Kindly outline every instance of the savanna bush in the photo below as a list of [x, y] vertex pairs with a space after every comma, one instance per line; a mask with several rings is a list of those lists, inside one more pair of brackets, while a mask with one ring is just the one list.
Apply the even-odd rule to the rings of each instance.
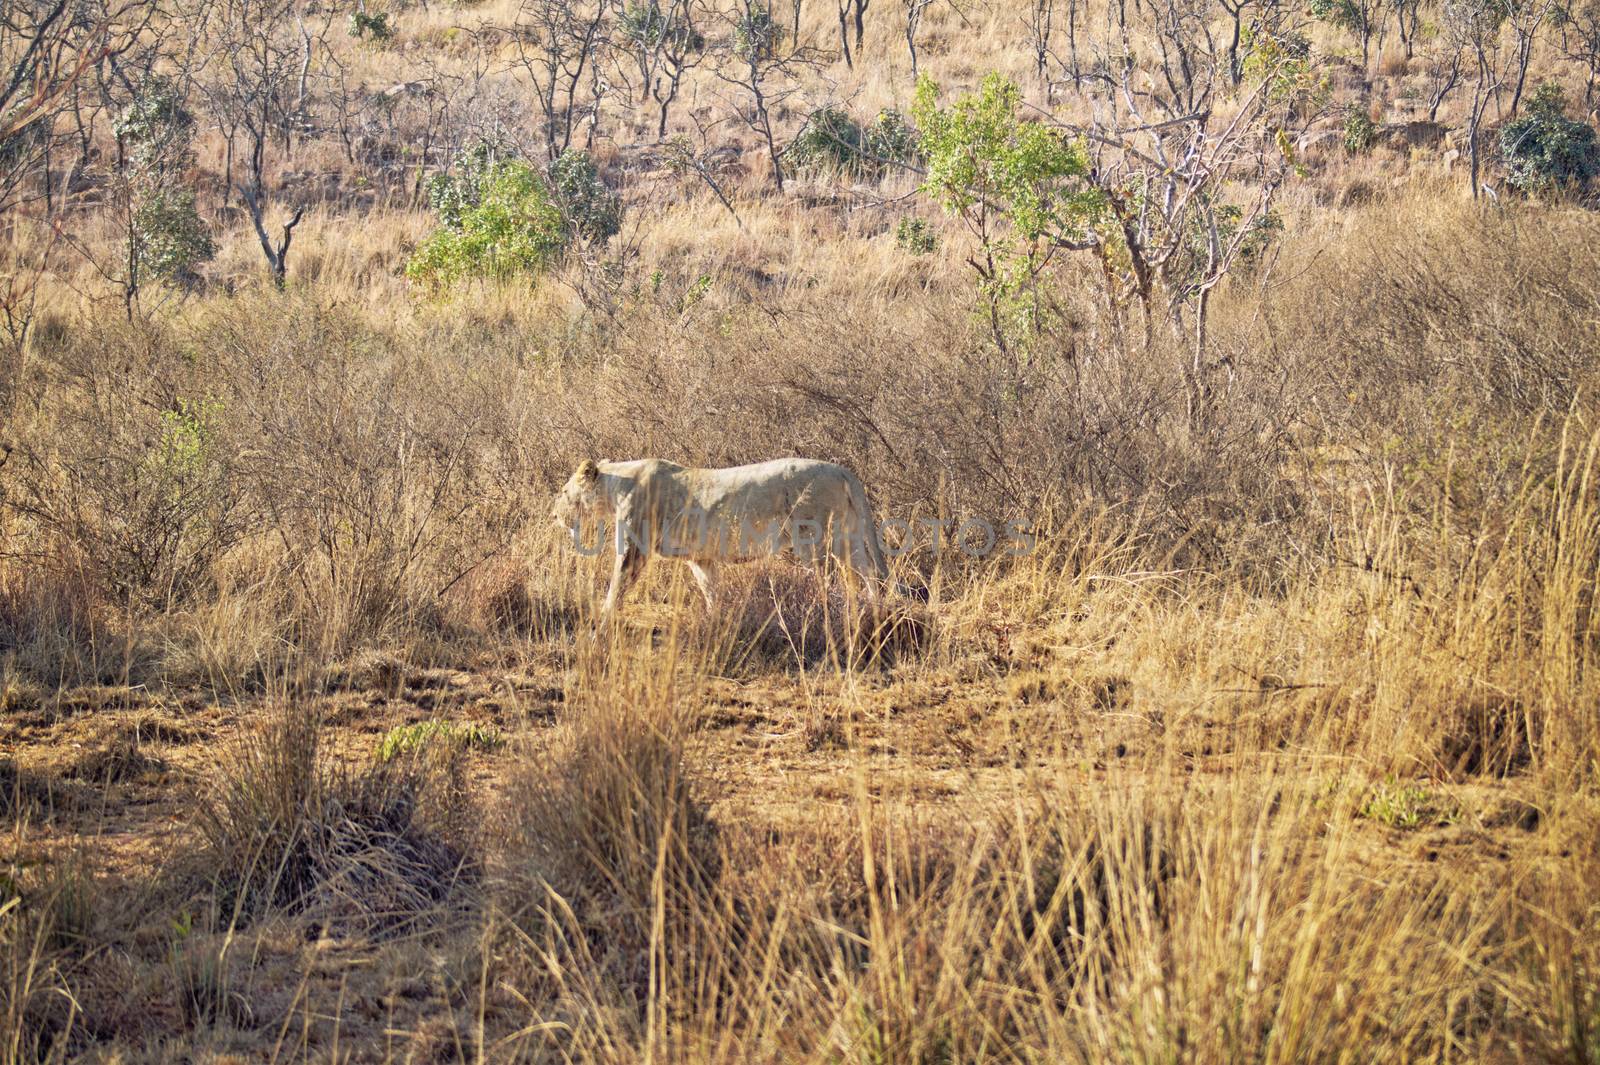
[[665, 42], [683, 51], [697, 51], [703, 49], [706, 43], [704, 36], [683, 18], [670, 18], [655, 0], [630, 3], [618, 15], [618, 27], [623, 37], [636, 47], [652, 50]]
[[620, 231], [622, 220], [621, 198], [601, 180], [597, 167], [585, 152], [569, 148], [550, 164], [548, 174], [555, 200], [569, 229], [576, 237], [591, 243], [604, 243]]
[[133, 261], [148, 275], [170, 281], [193, 282], [197, 266], [215, 257], [216, 245], [196, 208], [195, 194], [189, 189], [154, 189], [138, 203], [134, 211], [130, 236]]
[[912, 255], [926, 255], [936, 250], [938, 243], [937, 236], [924, 218], [904, 217], [897, 223], [894, 235], [896, 246]]
[[786, 157], [799, 172], [835, 173], [858, 178], [877, 178], [896, 166], [912, 163], [918, 156], [918, 135], [898, 110], [884, 109], [870, 123], [861, 123], [843, 109], [825, 107], [813, 112], [785, 151]]
[[1342, 143], [1347, 153], [1353, 155], [1363, 154], [1369, 150], [1376, 139], [1377, 129], [1367, 111], [1358, 105], [1353, 104], [1346, 109], [1342, 132]]
[[567, 242], [567, 228], [549, 188], [532, 164], [520, 159], [470, 161], [466, 175], [436, 178], [430, 186], [430, 200], [438, 211], [441, 225], [416, 248], [406, 265], [406, 276], [413, 281], [446, 286], [467, 278], [485, 278], [500, 281], [541, 274], [558, 259]]
[[217, 247], [198, 211], [195, 194], [183, 184], [185, 174], [194, 165], [195, 120], [171, 79], [152, 75], [141, 84], [128, 105], [118, 115], [112, 128], [121, 150], [119, 191], [129, 211], [126, 234], [130, 275], [124, 283], [136, 290], [142, 280], [152, 278], [188, 284], [195, 280], [195, 268], [214, 257]]
[[394, 29], [389, 20], [389, 14], [385, 12], [370, 13], [364, 10], [358, 10], [350, 15], [348, 32], [351, 37], [362, 39], [370, 39], [375, 42], [386, 42], [394, 37]]
[[213, 564], [245, 536], [250, 520], [250, 504], [237, 472], [236, 455], [221, 434], [226, 405], [213, 397], [178, 397], [153, 412], [128, 402], [107, 402], [75, 411], [48, 440], [26, 440], [18, 462], [18, 488], [7, 501], [57, 542], [56, 563], [67, 569], [84, 568], [112, 601], [164, 609], [187, 601], [203, 587]]
[[429, 201], [442, 224], [417, 247], [405, 267], [408, 279], [445, 287], [467, 278], [484, 278], [498, 281], [537, 276], [552, 267], [574, 238], [601, 244], [620, 230], [622, 213], [620, 198], [603, 183], [593, 162], [584, 152], [569, 150], [553, 161], [543, 175], [531, 162], [482, 143], [458, 158], [454, 173], [436, 175], [428, 184]]
[[1594, 127], [1565, 115], [1566, 100], [1564, 92], [1558, 84], [1546, 83], [1535, 89], [1525, 114], [1506, 124], [1501, 131], [1500, 142], [1510, 185], [1524, 192], [1535, 193], [1561, 190], [1580, 191], [1600, 172], [1600, 147]]

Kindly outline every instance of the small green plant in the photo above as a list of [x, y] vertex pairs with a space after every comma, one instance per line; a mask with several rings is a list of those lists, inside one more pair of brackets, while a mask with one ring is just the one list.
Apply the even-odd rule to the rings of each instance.
[[765, 5], [754, 4], [749, 7], [748, 12], [738, 20], [734, 32], [734, 51], [737, 56], [746, 60], [771, 58], [783, 41], [785, 30]]
[[169, 962], [175, 999], [186, 1022], [192, 1025], [215, 1023], [223, 1017], [230, 1001], [225, 953], [212, 948], [196, 933], [193, 914], [185, 909], [170, 921]]
[[1356, 816], [1378, 822], [1392, 828], [1411, 829], [1426, 823], [1449, 823], [1456, 819], [1457, 813], [1454, 807], [1432, 795], [1427, 789], [1420, 786], [1399, 784], [1393, 777], [1386, 777], [1384, 781], [1372, 788], [1367, 794]]
[[441, 743], [464, 749], [491, 750], [503, 746], [504, 740], [498, 729], [473, 723], [455, 723], [434, 719], [392, 728], [379, 743], [377, 755], [379, 763], [387, 763], [399, 756], [419, 750], [428, 744]]
[[394, 29], [389, 20], [388, 12], [369, 13], [364, 10], [359, 10], [351, 14], [349, 22], [349, 36], [360, 39], [370, 39], [375, 42], [387, 42], [394, 36]]
[[116, 497], [116, 535], [102, 542], [100, 550], [109, 584], [120, 595], [137, 597], [152, 605], [165, 606], [199, 591], [213, 563], [241, 539], [247, 518], [243, 495], [226, 452], [218, 440], [223, 408], [220, 400], [179, 398], [172, 407], [159, 412], [156, 432], [133, 467], [127, 494]]
[[919, 256], [928, 254], [937, 249], [937, 237], [925, 219], [914, 217], [904, 217], [896, 224], [895, 239], [896, 246], [910, 254]]
[[1600, 148], [1594, 128], [1583, 122], [1566, 117], [1566, 96], [1558, 84], [1546, 82], [1537, 87], [1531, 97], [1526, 113], [1503, 127], [1500, 138], [1502, 152], [1508, 171], [1508, 181], [1514, 188], [1529, 194], [1566, 190], [1581, 191], [1600, 171]]
[[870, 124], [859, 123], [845, 111], [835, 108], [822, 108], [812, 113], [783, 154], [798, 172], [837, 173], [855, 177], [877, 178], [892, 166], [909, 163], [917, 158], [917, 136], [902, 114], [894, 109], [884, 109]]
[[712, 279], [710, 275], [701, 275], [689, 287], [677, 302], [676, 311], [681, 314], [702, 301], [709, 292], [712, 286]]
[[1262, 81], [1269, 98], [1283, 102], [1295, 101], [1302, 105], [1318, 106], [1329, 90], [1325, 79], [1316, 79], [1311, 70], [1311, 43], [1304, 34], [1291, 30], [1274, 33], [1256, 31], [1247, 27], [1242, 30], [1240, 48], [1244, 57], [1240, 72], [1253, 81]]
[[215, 430], [223, 409], [221, 402], [207, 399], [191, 401], [179, 397], [176, 408], [160, 411], [161, 432], [158, 446], [148, 455], [154, 468], [165, 478], [188, 482], [205, 476], [213, 455]]
[[1346, 110], [1343, 126], [1342, 142], [1347, 153], [1353, 155], [1363, 154], [1370, 150], [1376, 139], [1377, 128], [1366, 109], [1352, 103]]
[[623, 10], [618, 21], [618, 27], [624, 39], [639, 48], [652, 49], [664, 43], [671, 45], [679, 51], [699, 51], [705, 47], [705, 37], [682, 19], [669, 19], [655, 0], [646, 3], [630, 3]]

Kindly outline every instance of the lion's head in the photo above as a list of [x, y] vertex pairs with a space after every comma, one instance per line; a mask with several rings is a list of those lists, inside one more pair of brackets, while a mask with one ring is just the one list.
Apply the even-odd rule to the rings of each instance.
[[603, 518], [604, 496], [599, 486], [600, 470], [594, 460], [584, 459], [557, 495], [550, 509], [551, 520], [560, 528], [575, 535], [584, 532], [583, 528]]

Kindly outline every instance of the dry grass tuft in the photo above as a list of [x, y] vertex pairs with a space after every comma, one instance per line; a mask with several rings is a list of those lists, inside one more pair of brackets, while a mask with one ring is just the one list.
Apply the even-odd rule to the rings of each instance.
[[611, 674], [606, 703], [581, 705], [540, 759], [528, 763], [510, 782], [504, 799], [510, 834], [505, 845], [506, 882], [502, 902], [533, 941], [554, 952], [562, 965], [593, 966], [581, 976], [587, 987], [604, 986], [630, 998], [642, 997], [661, 975], [657, 965], [678, 970], [695, 959], [661, 957], [663, 936], [687, 936], [711, 912], [722, 859], [717, 828], [691, 783], [685, 766], [686, 720], [668, 694], [672, 681], [649, 666], [643, 674]]
[[446, 833], [469, 822], [463, 811], [433, 806], [442, 794], [460, 800], [459, 790], [444, 787], [452, 768], [427, 765], [426, 753], [455, 754], [451, 745], [429, 745], [425, 750], [354, 770], [330, 765], [320, 749], [321, 725], [309, 714], [285, 708], [242, 739], [202, 798], [198, 813], [205, 844], [196, 868], [215, 882], [220, 911], [239, 922], [278, 908], [307, 913], [330, 924], [396, 933], [433, 914], [475, 875], [474, 863]]

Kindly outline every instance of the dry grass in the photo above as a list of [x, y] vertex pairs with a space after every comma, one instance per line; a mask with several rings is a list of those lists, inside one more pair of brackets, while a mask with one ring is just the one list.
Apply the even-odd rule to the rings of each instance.
[[[1600, 1063], [1599, 471], [1600, 225], [1584, 208], [1516, 202], [1473, 207], [1426, 153], [1313, 146], [1280, 201], [1286, 230], [1274, 257], [1215, 291], [1213, 391], [1191, 411], [1175, 344], [1131, 338], [1106, 309], [1087, 261], [1052, 275], [1050, 324], [1025, 365], [998, 356], [975, 319], [964, 235], [910, 200], [910, 175], [855, 189], [808, 178], [770, 195], [753, 137], [724, 124], [732, 211], [661, 163], [649, 109], [617, 110], [596, 150], [631, 205], [617, 265], [570, 261], [535, 286], [470, 286], [441, 299], [409, 291], [399, 268], [431, 222], [409, 195], [415, 172], [368, 178], [330, 139], [307, 138], [284, 164], [314, 206], [297, 234], [285, 291], [262, 284], [254, 233], [216, 202], [221, 145], [202, 136], [197, 179], [222, 245], [197, 292], [157, 292], [130, 322], [88, 267], [55, 248], [32, 336], [0, 368], [0, 1062], [790, 1062]], [[864, 604], [838, 576], [780, 563], [730, 569], [715, 611], [670, 564], [652, 566], [614, 627], [594, 626], [607, 560], [576, 560], [543, 519], [549, 494], [579, 459], [651, 455], [711, 465], [805, 453], [860, 472], [882, 517], [1030, 523], [1036, 551], [974, 559], [918, 541], [893, 566], [927, 601]], [[430, 61], [449, 77], [501, 60], [514, 3], [396, 7], [396, 41], [340, 44], [350, 81], [382, 88]], [[1068, 112], [1082, 102], [1034, 80], [1014, 4], [932, 6], [920, 42], [924, 69], [958, 87], [997, 67]], [[898, 6], [872, 4], [867, 61], [812, 69], [784, 121], [839, 100], [863, 116], [909, 98]], [[1339, 96], [1392, 119], [1420, 65], [1386, 51], [1368, 73], [1335, 58], [1351, 41], [1323, 25], [1313, 37]], [[725, 87], [701, 70], [674, 114], [726, 121]], [[914, 257], [894, 245], [896, 220], [925, 213], [942, 250]], [[116, 245], [109, 219], [84, 210], [72, 236], [102, 258]], [[38, 262], [45, 234], [16, 227], [6, 262]], [[422, 104], [405, 96], [389, 139], [414, 138]], [[802, 11], [812, 37], [833, 39], [833, 9]]]
[[[1259, 310], [1231, 301], [1218, 334], [1239, 353], [1236, 383], [1199, 431], [1168, 406], [1159, 355], [1106, 350], [1029, 403], [970, 411], [1004, 378], [966, 331], [957, 296], [929, 292], [912, 322], [871, 294], [824, 317], [804, 289], [784, 297], [788, 334], [737, 308], [700, 320], [642, 301], [617, 331], [571, 334], [538, 357], [507, 356], [509, 338], [547, 335], [560, 301], [489, 293], [380, 318], [310, 290], [200, 302], [170, 320], [131, 328], [83, 315], [34, 347], [6, 478], [14, 558], [5, 567], [9, 854], [0, 925], [7, 1060], [110, 1057], [290, 1060], [1067, 1061], [1594, 1060], [1597, 1014], [1594, 578], [1600, 555], [1596, 436], [1585, 401], [1596, 296], [1589, 270], [1544, 271], [1536, 246], [1592, 255], [1587, 218], [1527, 211], [1480, 217], [1415, 203], [1417, 244], [1385, 243], [1378, 215], [1306, 230]], [[914, 550], [895, 564], [930, 600], [872, 612], [827, 576], [776, 565], [733, 574], [714, 614], [670, 565], [650, 571], [621, 625], [590, 641], [598, 565], [573, 562], [536, 516], [571, 456], [663, 451], [694, 461], [736, 461], [754, 423], [776, 451], [820, 452], [857, 466], [894, 516], [1031, 515], [1041, 537], [1032, 555], [981, 560]], [[172, 396], [219, 401], [194, 513], [148, 512], [128, 503]], [[380, 740], [433, 720], [499, 730], [504, 746], [430, 742], [385, 763]], [[218, 521], [237, 533], [215, 550], [184, 534], [145, 571], [126, 564], [164, 522]], [[894, 356], [861, 366], [852, 334]]]

